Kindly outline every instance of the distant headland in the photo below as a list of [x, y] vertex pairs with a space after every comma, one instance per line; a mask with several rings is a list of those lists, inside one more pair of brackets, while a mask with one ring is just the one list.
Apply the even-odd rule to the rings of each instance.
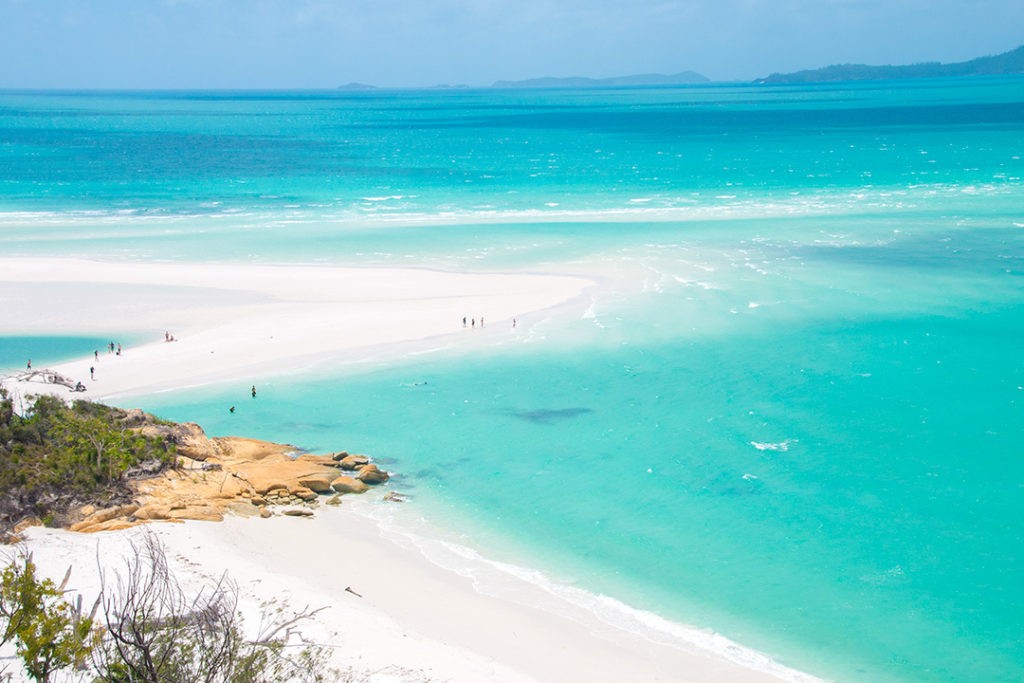
[[764, 78], [757, 79], [754, 83], [765, 84], [785, 84], [865, 80], [878, 80], [999, 75], [1024, 73], [1024, 45], [1013, 50], [996, 55], [982, 57], [967, 61], [955, 63], [942, 63], [934, 62], [905, 65], [888, 65], [876, 66], [860, 64], [847, 64], [833, 65], [817, 69], [805, 70], [789, 73], [774, 73]]
[[[836, 64], [820, 68], [786, 73], [775, 73], [754, 80], [754, 84], [786, 84], [872, 80], [887, 80], [1019, 74], [1024, 73], [1024, 45], [1006, 52], [955, 63], [927, 62], [903, 65]], [[542, 77], [519, 80], [497, 80], [489, 86], [479, 86], [440, 84], [423, 89], [467, 89], [475, 87], [502, 89], [580, 89], [657, 86], [698, 85], [714, 82], [709, 78], [693, 70], [670, 74], [651, 73], [602, 78], [576, 77]], [[338, 90], [358, 92], [375, 90], [377, 86], [354, 82], [338, 86]]]

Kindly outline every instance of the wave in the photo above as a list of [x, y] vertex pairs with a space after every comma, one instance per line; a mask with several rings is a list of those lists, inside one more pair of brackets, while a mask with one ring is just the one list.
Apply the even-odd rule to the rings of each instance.
[[359, 501], [359, 505], [352, 508], [355, 513], [372, 520], [385, 538], [403, 547], [415, 549], [431, 563], [471, 581], [477, 592], [569, 618], [587, 629], [596, 636], [620, 642], [631, 636], [641, 641], [689, 652], [699, 651], [711, 657], [728, 661], [748, 669], [770, 674], [782, 680], [803, 683], [818, 682], [818, 678], [780, 664], [767, 654], [744, 646], [716, 632], [672, 621], [652, 612], [635, 608], [613, 597], [593, 592], [553, 579], [542, 571], [487, 558], [472, 548], [443, 538], [422, 519], [416, 519], [392, 506], [385, 506]]
[[798, 439], [788, 439], [781, 442], [774, 443], [750, 441], [750, 445], [754, 446], [758, 451], [770, 451], [787, 452], [792, 444], [798, 443]]
[[[0, 226], [42, 223], [173, 220], [230, 217], [250, 217], [261, 224], [283, 215], [296, 216], [313, 224], [358, 222], [395, 224], [482, 223], [558, 222], [705, 221], [762, 218], [783, 218], [851, 214], [860, 215], [906, 208], [932, 202], [936, 196], [954, 197], [981, 194], [996, 196], [1018, 193], [1012, 185], [977, 185], [933, 184], [894, 188], [864, 187], [808, 193], [792, 196], [719, 194], [685, 199], [666, 196], [632, 197], [619, 204], [594, 207], [605, 197], [583, 195], [557, 202], [540, 199], [532, 206], [501, 206], [498, 195], [482, 203], [477, 196], [465, 207], [454, 206], [446, 199], [432, 207], [426, 197], [402, 194], [358, 197], [350, 201], [342, 198], [317, 198], [307, 203], [268, 204], [264, 202], [238, 205], [222, 200], [205, 201], [189, 206], [97, 208], [35, 211], [0, 207]], [[368, 204], [388, 206], [389, 214], [367, 213]]]

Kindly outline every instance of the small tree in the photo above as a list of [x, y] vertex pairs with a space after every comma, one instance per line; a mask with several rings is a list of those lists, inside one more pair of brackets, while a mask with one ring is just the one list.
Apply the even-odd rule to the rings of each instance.
[[96, 642], [93, 623], [96, 605], [89, 616], [82, 616], [80, 595], [74, 606], [64, 599], [64, 589], [70, 574], [70, 567], [59, 587], [49, 579], [37, 577], [36, 568], [30, 553], [23, 553], [20, 558], [12, 561], [0, 573], [0, 619], [3, 623], [0, 645], [13, 641], [27, 673], [35, 681], [47, 682], [56, 670], [83, 666]]
[[[152, 534], [146, 534], [126, 561], [123, 573], [116, 573], [112, 582], [103, 577], [103, 614], [106, 628], [103, 646], [93, 651], [98, 683], [161, 683], [165, 681], [180, 683], [266, 683], [284, 681], [323, 681], [328, 673], [313, 665], [313, 650], [300, 639], [295, 629], [297, 624], [314, 616], [318, 610], [288, 614], [265, 615], [255, 638], [246, 638], [237, 606], [238, 588], [224, 577], [190, 597], [181, 588], [168, 567], [163, 547]], [[297, 645], [300, 649], [294, 657], [287, 651]]]

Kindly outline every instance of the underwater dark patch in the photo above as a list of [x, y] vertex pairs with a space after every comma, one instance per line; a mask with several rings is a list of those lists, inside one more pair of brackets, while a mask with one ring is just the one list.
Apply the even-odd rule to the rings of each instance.
[[552, 424], [558, 421], [570, 419], [594, 412], [592, 409], [583, 407], [571, 407], [573, 408], [553, 409], [539, 409], [524, 411], [510, 411], [509, 414], [515, 417], [538, 424]]

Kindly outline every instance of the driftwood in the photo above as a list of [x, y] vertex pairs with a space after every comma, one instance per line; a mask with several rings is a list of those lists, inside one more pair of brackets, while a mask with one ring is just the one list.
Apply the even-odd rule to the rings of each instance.
[[23, 372], [15, 375], [15, 380], [23, 382], [29, 382], [36, 381], [49, 384], [58, 384], [68, 387], [71, 391], [82, 392], [87, 390], [82, 382], [73, 380], [55, 371], [48, 369], [42, 369]]

